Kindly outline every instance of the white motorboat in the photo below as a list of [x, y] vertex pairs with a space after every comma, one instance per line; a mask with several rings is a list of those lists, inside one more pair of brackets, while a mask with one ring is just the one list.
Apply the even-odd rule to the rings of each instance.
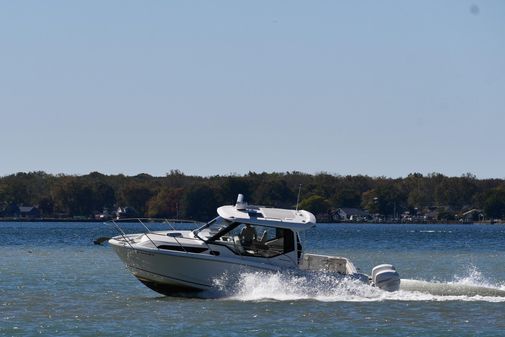
[[398, 290], [400, 285], [400, 277], [393, 266], [386, 264], [375, 267], [370, 276], [359, 273], [353, 264], [347, 258], [303, 253], [303, 249], [299, 233], [316, 225], [316, 218], [312, 213], [302, 210], [292, 210], [249, 205], [244, 202], [243, 196], [239, 195], [235, 206], [222, 206], [217, 209], [218, 217], [195, 230], [176, 230], [152, 231], [140, 220], [146, 229], [144, 233], [126, 234], [117, 221], [112, 221], [121, 234], [110, 239], [109, 243], [134, 276], [151, 289], [166, 295], [170, 295], [181, 292], [211, 290], [215, 289], [217, 280], [224, 275], [239, 275], [244, 272], [259, 271], [282, 271], [291, 270], [303, 272], [309, 271], [334, 273], [358, 279], [388, 291]]

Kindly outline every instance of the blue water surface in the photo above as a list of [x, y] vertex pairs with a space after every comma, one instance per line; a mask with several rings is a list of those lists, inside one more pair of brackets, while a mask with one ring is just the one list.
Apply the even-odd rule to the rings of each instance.
[[[484, 298], [429, 296], [415, 293], [385, 294], [371, 288], [347, 284], [333, 287], [327, 283], [284, 276], [245, 275], [235, 292], [216, 298], [190, 298], [164, 297], [148, 289], [130, 275], [109, 246], [94, 245], [93, 240], [99, 237], [116, 235], [114, 228], [100, 223], [5, 223], [0, 224], [0, 335], [7, 336], [291, 336], [503, 336], [505, 329], [505, 302], [497, 298]], [[474, 282], [502, 289], [505, 285], [505, 225], [420, 225], [356, 224], [320, 224], [301, 236], [307, 251], [348, 257], [367, 274], [374, 265], [386, 262], [395, 264], [402, 277], [440, 282]], [[134, 225], [127, 226], [127, 231], [135, 231]]]

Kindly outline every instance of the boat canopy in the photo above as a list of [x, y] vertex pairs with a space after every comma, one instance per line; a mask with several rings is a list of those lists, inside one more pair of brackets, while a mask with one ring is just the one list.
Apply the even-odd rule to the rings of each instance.
[[311, 213], [304, 210], [293, 210], [274, 208], [269, 208], [261, 206], [257, 206], [237, 203], [234, 207], [230, 205], [217, 208], [218, 215], [227, 220], [234, 222], [248, 223], [253, 225], [257, 225], [281, 228], [287, 228], [296, 231], [302, 231], [312, 228], [316, 223], [316, 217]]

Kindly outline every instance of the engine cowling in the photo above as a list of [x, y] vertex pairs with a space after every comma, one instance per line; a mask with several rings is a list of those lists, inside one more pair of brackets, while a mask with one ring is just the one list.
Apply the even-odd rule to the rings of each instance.
[[382, 264], [377, 266], [372, 269], [371, 279], [372, 285], [373, 285], [381, 289], [386, 291], [390, 291], [390, 292], [399, 290], [400, 286], [400, 277], [394, 266], [390, 264]]

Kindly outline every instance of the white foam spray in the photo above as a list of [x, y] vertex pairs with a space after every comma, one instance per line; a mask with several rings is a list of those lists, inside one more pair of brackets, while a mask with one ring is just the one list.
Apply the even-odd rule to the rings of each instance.
[[395, 292], [387, 292], [352, 278], [322, 273], [309, 273], [305, 274], [281, 272], [274, 273], [262, 272], [245, 272], [235, 277], [225, 275], [216, 281], [216, 285], [224, 295], [224, 299], [244, 301], [281, 301], [312, 300], [324, 302], [349, 302], [394, 301], [472, 301], [505, 302], [505, 286], [493, 284], [487, 281], [476, 268], [471, 268], [465, 277], [455, 276], [453, 281], [445, 282], [429, 282], [418, 280], [402, 280], [407, 286], [410, 281], [410, 286]]

